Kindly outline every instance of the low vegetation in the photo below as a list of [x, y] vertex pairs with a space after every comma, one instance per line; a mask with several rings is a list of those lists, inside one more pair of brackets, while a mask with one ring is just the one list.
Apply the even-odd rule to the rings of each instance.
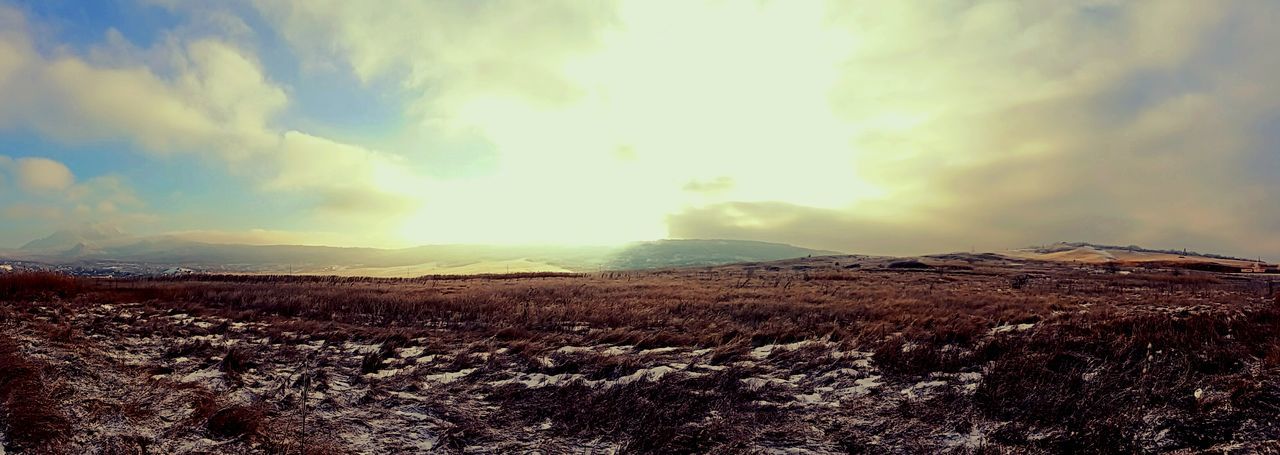
[[191, 276], [168, 279], [84, 280], [34, 274], [0, 275], [0, 443], [15, 453], [152, 452], [318, 453], [509, 452], [739, 453], [794, 449], [820, 453], [1017, 453], [1280, 451], [1280, 302], [1265, 277], [1170, 269], [1013, 262], [986, 255], [952, 255], [943, 259], [818, 258], [714, 268], [591, 274], [524, 274], [406, 279], [269, 276]]

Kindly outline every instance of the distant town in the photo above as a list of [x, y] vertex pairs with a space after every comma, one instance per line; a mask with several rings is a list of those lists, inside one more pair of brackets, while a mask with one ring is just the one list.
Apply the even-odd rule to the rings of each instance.
[[55, 272], [78, 277], [107, 278], [118, 278], [148, 276], [180, 275], [201, 272], [235, 272], [229, 269], [213, 270], [196, 269], [185, 267], [175, 267], [171, 265], [108, 261], [97, 261], [75, 264], [56, 264], [19, 260], [0, 260], [0, 273], [15, 272]]

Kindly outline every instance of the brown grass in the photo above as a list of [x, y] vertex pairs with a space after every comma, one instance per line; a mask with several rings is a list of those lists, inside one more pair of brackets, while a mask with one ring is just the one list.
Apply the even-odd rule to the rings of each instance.
[[[837, 367], [830, 349], [870, 351], [875, 366], [891, 380], [909, 384], [939, 373], [977, 372], [983, 377], [972, 394], [945, 393], [903, 405], [898, 419], [964, 433], [980, 422], [999, 422], [988, 443], [1012, 451], [1127, 452], [1152, 450], [1143, 438], [1157, 410], [1172, 449], [1201, 450], [1232, 441], [1280, 439], [1280, 427], [1266, 425], [1280, 409], [1280, 305], [1255, 282], [1200, 271], [1144, 269], [1125, 275], [1061, 266], [1004, 270], [977, 264], [965, 268], [898, 261], [886, 267], [771, 268], [701, 273], [674, 271], [599, 275], [543, 274], [406, 279], [254, 276], [195, 276], [167, 279], [81, 281], [34, 275], [0, 283], [1, 300], [55, 299], [69, 306], [138, 301], [154, 312], [177, 312], [268, 324], [267, 337], [288, 341], [287, 331], [337, 342], [352, 339], [379, 346], [345, 374], [375, 373], [401, 348], [422, 337], [432, 352], [474, 345], [482, 350], [507, 349], [504, 359], [535, 373], [583, 375], [587, 380], [616, 379], [644, 367], [634, 356], [556, 354], [558, 346], [629, 345], [637, 350], [661, 347], [710, 348], [709, 362], [722, 366], [745, 360], [753, 347], [809, 340], [832, 342], [836, 348], [808, 348], [775, 354], [770, 360], [797, 374], [815, 375]], [[759, 403], [789, 399], [769, 389], [747, 390], [741, 380], [757, 372], [737, 365], [702, 377], [680, 376], [601, 389], [579, 383], [534, 389], [511, 383], [487, 392], [484, 399], [500, 409], [507, 428], [526, 428], [550, 421], [552, 435], [576, 439], [613, 438], [635, 453], [736, 452], [766, 440], [786, 446], [825, 425], [828, 438], [849, 450], [870, 450], [863, 433], [839, 435], [848, 424], [818, 418], [807, 427], [787, 423], [788, 413]], [[260, 406], [226, 406], [214, 399], [197, 407], [208, 432], [221, 438], [250, 438], [269, 432], [274, 412]], [[456, 449], [493, 435], [485, 425], [442, 407], [432, 410], [456, 424], [443, 430], [442, 445]], [[478, 378], [508, 365], [459, 353], [439, 372], [478, 367]], [[252, 352], [230, 349], [219, 364], [232, 377], [255, 363]], [[26, 412], [52, 419], [51, 434], [9, 432], [10, 437], [53, 438], [67, 427], [37, 401]], [[217, 355], [207, 343], [174, 344], [165, 357]], [[38, 383], [37, 370], [8, 369], [3, 378], [26, 388]], [[903, 441], [921, 437], [918, 430], [883, 428]], [[17, 318], [30, 308], [23, 302], [2, 309]], [[1196, 389], [1210, 390], [1210, 399], [1191, 398]], [[229, 330], [225, 323], [207, 330], [218, 334]], [[772, 433], [753, 431], [767, 425]]]
[[207, 427], [211, 435], [222, 439], [258, 436], [264, 428], [265, 411], [258, 406], [230, 405], [214, 411], [207, 419]]
[[40, 365], [24, 356], [16, 342], [10, 338], [0, 335], [0, 430], [7, 440], [0, 442], [10, 450], [21, 451], [28, 450], [37, 451], [54, 449], [71, 427], [67, 418], [57, 407], [56, 401], [49, 396], [49, 384]]
[[757, 408], [751, 403], [764, 397], [761, 393], [745, 389], [740, 380], [747, 376], [743, 371], [730, 369], [701, 378], [687, 378], [659, 383], [639, 381], [606, 389], [596, 389], [578, 382], [567, 386], [530, 389], [515, 385], [506, 386], [491, 394], [489, 399], [512, 411], [522, 421], [536, 422], [551, 420], [554, 434], [566, 436], [587, 436], [599, 434], [624, 435], [624, 451], [638, 453], [701, 453], [715, 447], [732, 447], [744, 441], [751, 426], [764, 424], [778, 415]]
[[60, 274], [45, 272], [19, 272], [15, 273], [0, 273], [0, 300], [11, 300], [15, 301], [30, 300], [42, 301], [71, 298], [78, 294], [84, 285], [83, 281], [75, 278]]

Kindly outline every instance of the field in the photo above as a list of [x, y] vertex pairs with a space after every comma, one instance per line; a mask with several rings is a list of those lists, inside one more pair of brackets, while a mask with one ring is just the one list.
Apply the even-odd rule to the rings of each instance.
[[1266, 277], [1183, 270], [1035, 262], [987, 255], [948, 255], [907, 260], [849, 256], [666, 271], [431, 277], [408, 279], [259, 276], [193, 276], [162, 279], [95, 280], [36, 274], [0, 274], [0, 438], [7, 453], [930, 453], [1280, 452], [1280, 303]]

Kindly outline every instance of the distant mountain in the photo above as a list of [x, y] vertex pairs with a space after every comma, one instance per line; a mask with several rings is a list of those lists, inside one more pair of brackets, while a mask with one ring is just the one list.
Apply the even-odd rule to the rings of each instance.
[[1169, 249], [1152, 249], [1134, 245], [1123, 246], [1096, 244], [1085, 242], [1060, 242], [1055, 244], [1038, 248], [1038, 251], [1050, 253], [1057, 251], [1062, 251], [1083, 248], [1104, 251], [1114, 251], [1132, 253], [1161, 254], [1189, 257], [1198, 257], [1237, 261], [1258, 262], [1252, 259], [1242, 258], [1210, 253], [1203, 253], [1185, 249], [1181, 250]]
[[95, 224], [86, 224], [77, 228], [57, 231], [48, 236], [26, 243], [21, 249], [30, 251], [35, 250], [63, 250], [80, 247], [90, 247], [97, 243], [125, 238], [126, 234], [114, 227]]
[[1192, 263], [1215, 264], [1233, 268], [1251, 267], [1259, 261], [1214, 254], [1202, 253], [1186, 250], [1165, 250], [1144, 248], [1134, 245], [1122, 246], [1095, 244], [1083, 242], [1060, 242], [1050, 245], [1011, 250], [1000, 253], [1009, 256], [1030, 259], [1064, 262], [1097, 263], [1119, 262], [1140, 263]]
[[76, 245], [62, 252], [60, 256], [74, 258], [86, 256], [99, 253], [94, 247], [84, 243], [77, 243]]
[[828, 256], [845, 254], [839, 252], [808, 249], [785, 244], [752, 241], [732, 240], [660, 240], [633, 244], [621, 250], [607, 262], [606, 267], [612, 269], [632, 269], [718, 265], [731, 263], [772, 261], [810, 256]]
[[56, 232], [47, 237], [30, 242], [21, 249], [7, 253], [10, 258], [56, 264], [120, 268], [123, 264], [144, 270], [163, 270], [176, 267], [207, 271], [262, 273], [293, 273], [392, 276], [410, 276], [435, 273], [499, 273], [511, 271], [587, 271], [719, 265], [729, 263], [767, 261], [841, 253], [802, 248], [784, 244], [733, 240], [666, 240], [633, 243], [620, 246], [511, 246], [489, 245], [430, 245], [399, 249], [353, 248], [318, 246], [218, 244], [198, 242], [170, 236], [133, 237], [111, 228], [87, 225], [81, 228]]

